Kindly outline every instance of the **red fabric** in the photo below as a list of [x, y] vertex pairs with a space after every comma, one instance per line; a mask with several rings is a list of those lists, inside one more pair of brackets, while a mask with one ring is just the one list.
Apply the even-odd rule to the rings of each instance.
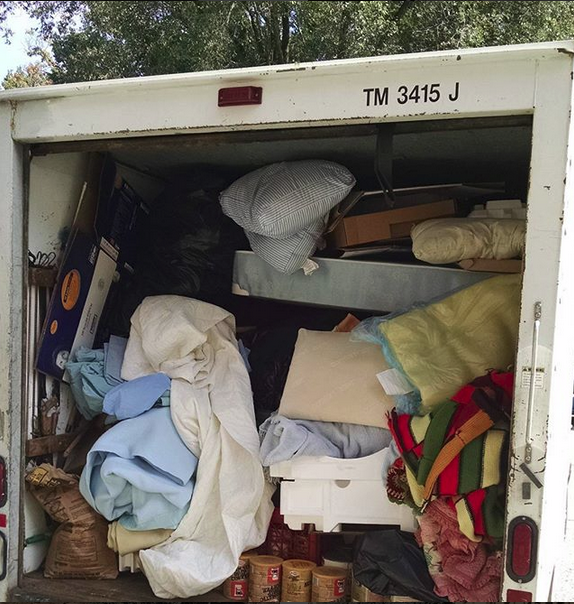
[[436, 594], [455, 602], [499, 602], [499, 595], [502, 571], [502, 557], [500, 553], [490, 554], [485, 544], [472, 542], [461, 533], [459, 529], [456, 512], [445, 500], [439, 499], [430, 503], [425, 512], [419, 519], [420, 528], [416, 535], [419, 544], [423, 546], [429, 563], [429, 570], [436, 586]]
[[514, 382], [514, 373], [510, 372], [502, 373], [494, 372], [491, 373], [492, 380], [507, 392], [507, 394], [511, 397], [513, 396]]
[[408, 415], [397, 415], [393, 412], [389, 417], [389, 428], [391, 431], [394, 439], [401, 454], [412, 450], [417, 444], [412, 435], [410, 427], [412, 416]]
[[499, 396], [498, 400], [501, 407], [507, 414], [509, 414], [513, 396], [514, 378], [514, 372], [508, 372], [502, 373], [495, 371], [491, 371], [485, 376], [478, 378], [471, 383], [461, 388], [452, 398], [453, 401], [462, 404], [468, 404], [472, 402], [475, 391], [479, 388], [484, 387], [489, 388], [488, 381], [490, 379], [497, 386], [501, 388], [505, 396]]
[[459, 492], [460, 462], [461, 458], [458, 454], [440, 475], [438, 481], [438, 491], [445, 496], [456, 496]]
[[466, 497], [466, 505], [472, 515], [475, 534], [483, 536], [487, 534], [486, 531], [485, 521], [482, 507], [486, 497], [486, 489], [480, 489], [469, 493]]

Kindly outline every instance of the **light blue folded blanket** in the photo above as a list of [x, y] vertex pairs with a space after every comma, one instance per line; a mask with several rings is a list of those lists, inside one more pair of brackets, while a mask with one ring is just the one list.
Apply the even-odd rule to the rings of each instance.
[[152, 408], [161, 397], [170, 394], [171, 381], [168, 376], [162, 373], [155, 373], [121, 383], [107, 393], [103, 402], [103, 412], [120, 420], [137, 417]]
[[301, 456], [325, 456], [350, 459], [368, 456], [388, 447], [392, 440], [392, 436], [389, 430], [375, 427], [351, 424], [301, 420], [292, 420], [280, 415], [273, 415], [260, 426], [259, 431], [261, 444], [260, 451], [260, 459], [264, 467]]
[[[121, 368], [128, 339], [111, 336], [109, 343], [104, 344], [104, 349], [89, 349], [82, 347], [74, 352], [66, 366], [69, 376], [71, 390], [78, 409], [82, 416], [90, 420], [103, 412], [104, 398], [111, 390], [125, 383], [121, 376]], [[164, 406], [170, 406], [170, 383], [159, 396], [149, 404], [135, 399], [132, 408], [139, 404], [142, 412], [156, 404], [156, 400], [160, 398], [160, 404]], [[123, 399], [127, 400], [124, 393]]]
[[123, 421], [115, 425], [100, 438], [88, 454], [87, 463], [80, 480], [80, 491], [89, 504], [109, 521], [118, 520], [121, 525], [130, 530], [175, 529], [188, 510], [195, 484], [194, 476], [198, 461], [185, 445], [174, 427], [168, 408], [157, 408], [135, 418]]
[[119, 383], [115, 378], [106, 375], [104, 370], [105, 360], [104, 350], [93, 350], [81, 347], [72, 356], [66, 367], [69, 374], [72, 393], [78, 409], [82, 416], [89, 420], [102, 413], [103, 399], [106, 393]]

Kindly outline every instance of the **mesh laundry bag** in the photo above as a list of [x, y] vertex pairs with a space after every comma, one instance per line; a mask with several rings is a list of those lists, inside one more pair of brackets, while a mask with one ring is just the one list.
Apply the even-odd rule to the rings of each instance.
[[301, 268], [309, 268], [308, 259], [315, 251], [323, 233], [330, 210], [347, 196], [355, 184], [355, 179], [347, 169], [333, 162], [317, 160], [276, 163], [250, 173], [239, 179], [221, 194], [220, 201], [224, 213], [245, 229], [246, 234], [255, 253], [281, 272], [290, 274]]

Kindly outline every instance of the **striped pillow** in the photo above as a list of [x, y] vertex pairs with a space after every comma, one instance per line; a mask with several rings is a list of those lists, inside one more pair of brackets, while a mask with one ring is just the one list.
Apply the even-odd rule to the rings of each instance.
[[330, 210], [347, 196], [355, 184], [355, 179], [347, 169], [333, 162], [317, 160], [276, 163], [250, 173], [239, 179], [220, 195], [220, 200], [224, 213], [244, 228], [254, 251], [270, 264], [282, 272], [291, 273], [302, 267], [315, 250], [324, 230]]

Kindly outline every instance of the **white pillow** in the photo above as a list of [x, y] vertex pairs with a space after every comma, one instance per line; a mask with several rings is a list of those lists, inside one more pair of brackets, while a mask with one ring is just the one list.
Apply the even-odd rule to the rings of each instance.
[[333, 162], [317, 160], [276, 163], [247, 174], [234, 183], [220, 195], [220, 202], [224, 213], [244, 228], [254, 251], [263, 259], [282, 272], [291, 273], [302, 267], [315, 250], [324, 230], [330, 211], [348, 195], [355, 183], [355, 179], [347, 169]]

